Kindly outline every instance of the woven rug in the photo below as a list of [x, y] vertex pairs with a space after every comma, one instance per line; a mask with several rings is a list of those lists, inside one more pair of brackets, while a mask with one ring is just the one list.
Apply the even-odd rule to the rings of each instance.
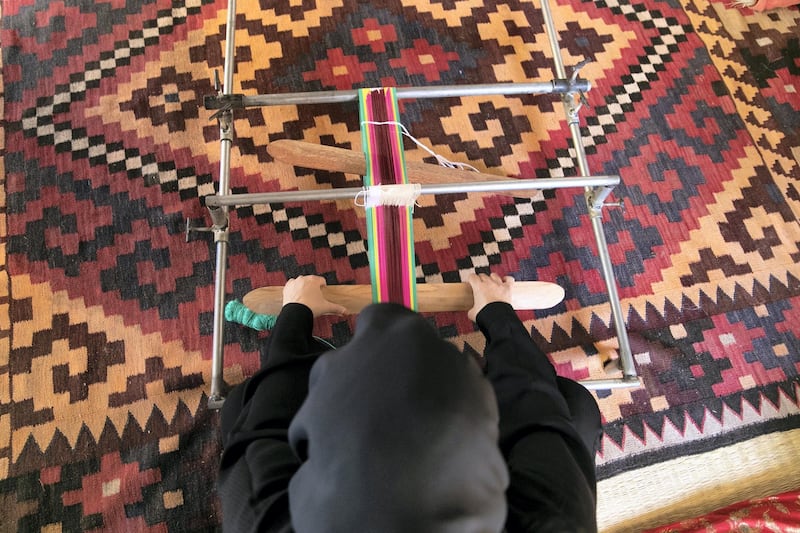
[[[3, 148], [0, 296], [0, 529], [11, 531], [200, 531], [217, 529], [220, 519], [214, 485], [219, 455], [216, 412], [208, 410], [215, 252], [208, 234], [183, 235], [187, 218], [194, 227], [210, 223], [201, 198], [214, 193], [219, 165], [219, 129], [202, 103], [224, 61], [225, 1], [71, 1], [7, 0], [2, 3]], [[627, 208], [604, 210], [606, 233], [642, 389], [598, 392], [606, 431], [597, 459], [600, 478], [598, 516], [604, 531], [630, 531], [666, 523], [733, 503], [800, 487], [796, 450], [800, 442], [800, 268], [800, 13], [796, 7], [759, 14], [704, 0], [553, 0], [552, 8], [567, 65], [592, 59], [580, 74], [594, 84], [582, 113], [582, 132], [592, 172], [622, 176], [613, 196]], [[551, 80], [552, 59], [538, 3], [518, 0], [316, 0], [272, 2], [238, 2], [235, 91], [248, 94], [398, 86]], [[563, 376], [605, 378], [604, 364], [618, 346], [582, 190], [562, 190], [527, 199], [475, 194], [422, 197], [414, 215], [419, 282], [455, 282], [476, 270], [514, 274], [518, 279], [555, 281], [566, 289], [566, 300], [553, 310], [520, 314]], [[577, 175], [562, 108], [557, 98], [525, 96], [402, 101], [403, 122], [417, 139], [448, 159], [470, 163], [485, 172], [528, 179]], [[318, 273], [332, 284], [369, 283], [363, 211], [348, 200], [249, 207], [232, 210], [227, 298], [301, 274]], [[231, 180], [235, 193], [360, 185], [360, 177], [289, 166], [272, 160], [265, 147], [272, 141], [288, 138], [360, 150], [356, 105], [338, 104], [252, 109], [237, 113]], [[225, 328], [225, 379], [234, 385], [256, 370], [261, 334], [230, 323]], [[468, 352], [481, 351], [482, 341], [463, 312], [434, 316], [442, 334]], [[319, 322], [317, 334], [341, 344], [352, 334], [353, 320], [330, 319]], [[422, 160], [428, 155], [408, 143], [407, 160]]]

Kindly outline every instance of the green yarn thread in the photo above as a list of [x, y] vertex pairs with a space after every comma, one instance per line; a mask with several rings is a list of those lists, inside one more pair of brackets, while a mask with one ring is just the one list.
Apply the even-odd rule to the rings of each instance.
[[233, 300], [226, 303], [224, 315], [226, 320], [260, 331], [264, 331], [273, 328], [278, 317], [274, 315], [259, 314], [252, 311], [238, 300]]

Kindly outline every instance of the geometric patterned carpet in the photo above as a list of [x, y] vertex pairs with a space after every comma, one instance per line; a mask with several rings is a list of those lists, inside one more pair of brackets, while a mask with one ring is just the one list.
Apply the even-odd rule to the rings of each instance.
[[[218, 529], [220, 518], [214, 485], [220, 452], [217, 413], [208, 409], [215, 247], [205, 233], [184, 238], [184, 224], [208, 225], [202, 198], [213, 193], [219, 165], [218, 127], [202, 104], [224, 59], [225, 0], [54, 2], [14, 0], [2, 4], [3, 157], [0, 163], [0, 494], [3, 531], [202, 531]], [[626, 210], [608, 208], [603, 218], [635, 360], [645, 386], [639, 389], [597, 392], [606, 429], [598, 461], [600, 529], [631, 532], [739, 501], [800, 488], [795, 448], [800, 440], [800, 14], [796, 7], [759, 14], [704, 0], [550, 0], [567, 66], [591, 58], [581, 74], [594, 84], [582, 114], [582, 132], [592, 172], [622, 176], [613, 198], [625, 200]], [[238, 3], [235, 93], [256, 94], [372, 87], [552, 80], [551, 55], [537, 1], [319, 0], [272, 2], [248, 0]], [[475, 194], [422, 197], [413, 217], [419, 282], [457, 282], [476, 269], [559, 283], [566, 291], [566, 301], [551, 310], [520, 313], [536, 342], [549, 353], [560, 374], [578, 379], [607, 377], [602, 366], [618, 346], [582, 191], [566, 189], [527, 199]], [[441, 155], [498, 175], [542, 178], [576, 175], [562, 107], [554, 97], [497, 97], [401, 101], [402, 120], [414, 136]], [[232, 211], [227, 296], [239, 299], [251, 289], [309, 272], [324, 275], [330, 284], [369, 283], [364, 214], [351, 200], [238, 208]], [[265, 147], [283, 137], [360, 150], [359, 120], [355, 104], [248, 109], [237, 114], [231, 178], [234, 193], [355, 186], [361, 177], [292, 167], [271, 160]], [[260, 334], [226, 324], [225, 379], [236, 384], [257, 369]], [[468, 352], [482, 350], [482, 339], [463, 312], [434, 315], [441, 333]], [[353, 319], [320, 320], [316, 333], [342, 345], [352, 333]], [[407, 159], [422, 160], [427, 154], [408, 144]]]

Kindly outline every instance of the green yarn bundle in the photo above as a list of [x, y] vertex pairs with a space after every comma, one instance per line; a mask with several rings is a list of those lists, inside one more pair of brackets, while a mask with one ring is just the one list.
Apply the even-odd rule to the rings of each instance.
[[275, 324], [278, 317], [274, 315], [268, 315], [255, 313], [238, 300], [233, 300], [226, 303], [224, 315], [226, 320], [260, 331], [270, 330]]

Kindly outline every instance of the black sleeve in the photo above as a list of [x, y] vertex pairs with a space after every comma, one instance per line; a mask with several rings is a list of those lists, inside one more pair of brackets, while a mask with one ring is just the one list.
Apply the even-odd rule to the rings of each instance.
[[307, 396], [310, 369], [320, 352], [312, 337], [313, 315], [309, 308], [300, 304], [287, 304], [282, 309], [262, 354], [260, 370], [250, 378], [233, 389], [223, 405], [220, 422], [223, 448], [218, 486], [223, 512], [223, 528], [228, 531], [291, 531], [288, 501], [288, 482], [300, 466], [300, 462], [290, 447], [287, 436], [289, 425]]
[[556, 373], [546, 356], [532, 341], [529, 334], [510, 305], [503, 303], [492, 303], [483, 308], [475, 319], [487, 340], [486, 354], [487, 373], [496, 394], [500, 416], [500, 446], [509, 468], [510, 484], [507, 493], [508, 508], [507, 531], [596, 531], [595, 498], [596, 485], [593, 455], [582, 442], [574, 426], [567, 403], [558, 388]]

